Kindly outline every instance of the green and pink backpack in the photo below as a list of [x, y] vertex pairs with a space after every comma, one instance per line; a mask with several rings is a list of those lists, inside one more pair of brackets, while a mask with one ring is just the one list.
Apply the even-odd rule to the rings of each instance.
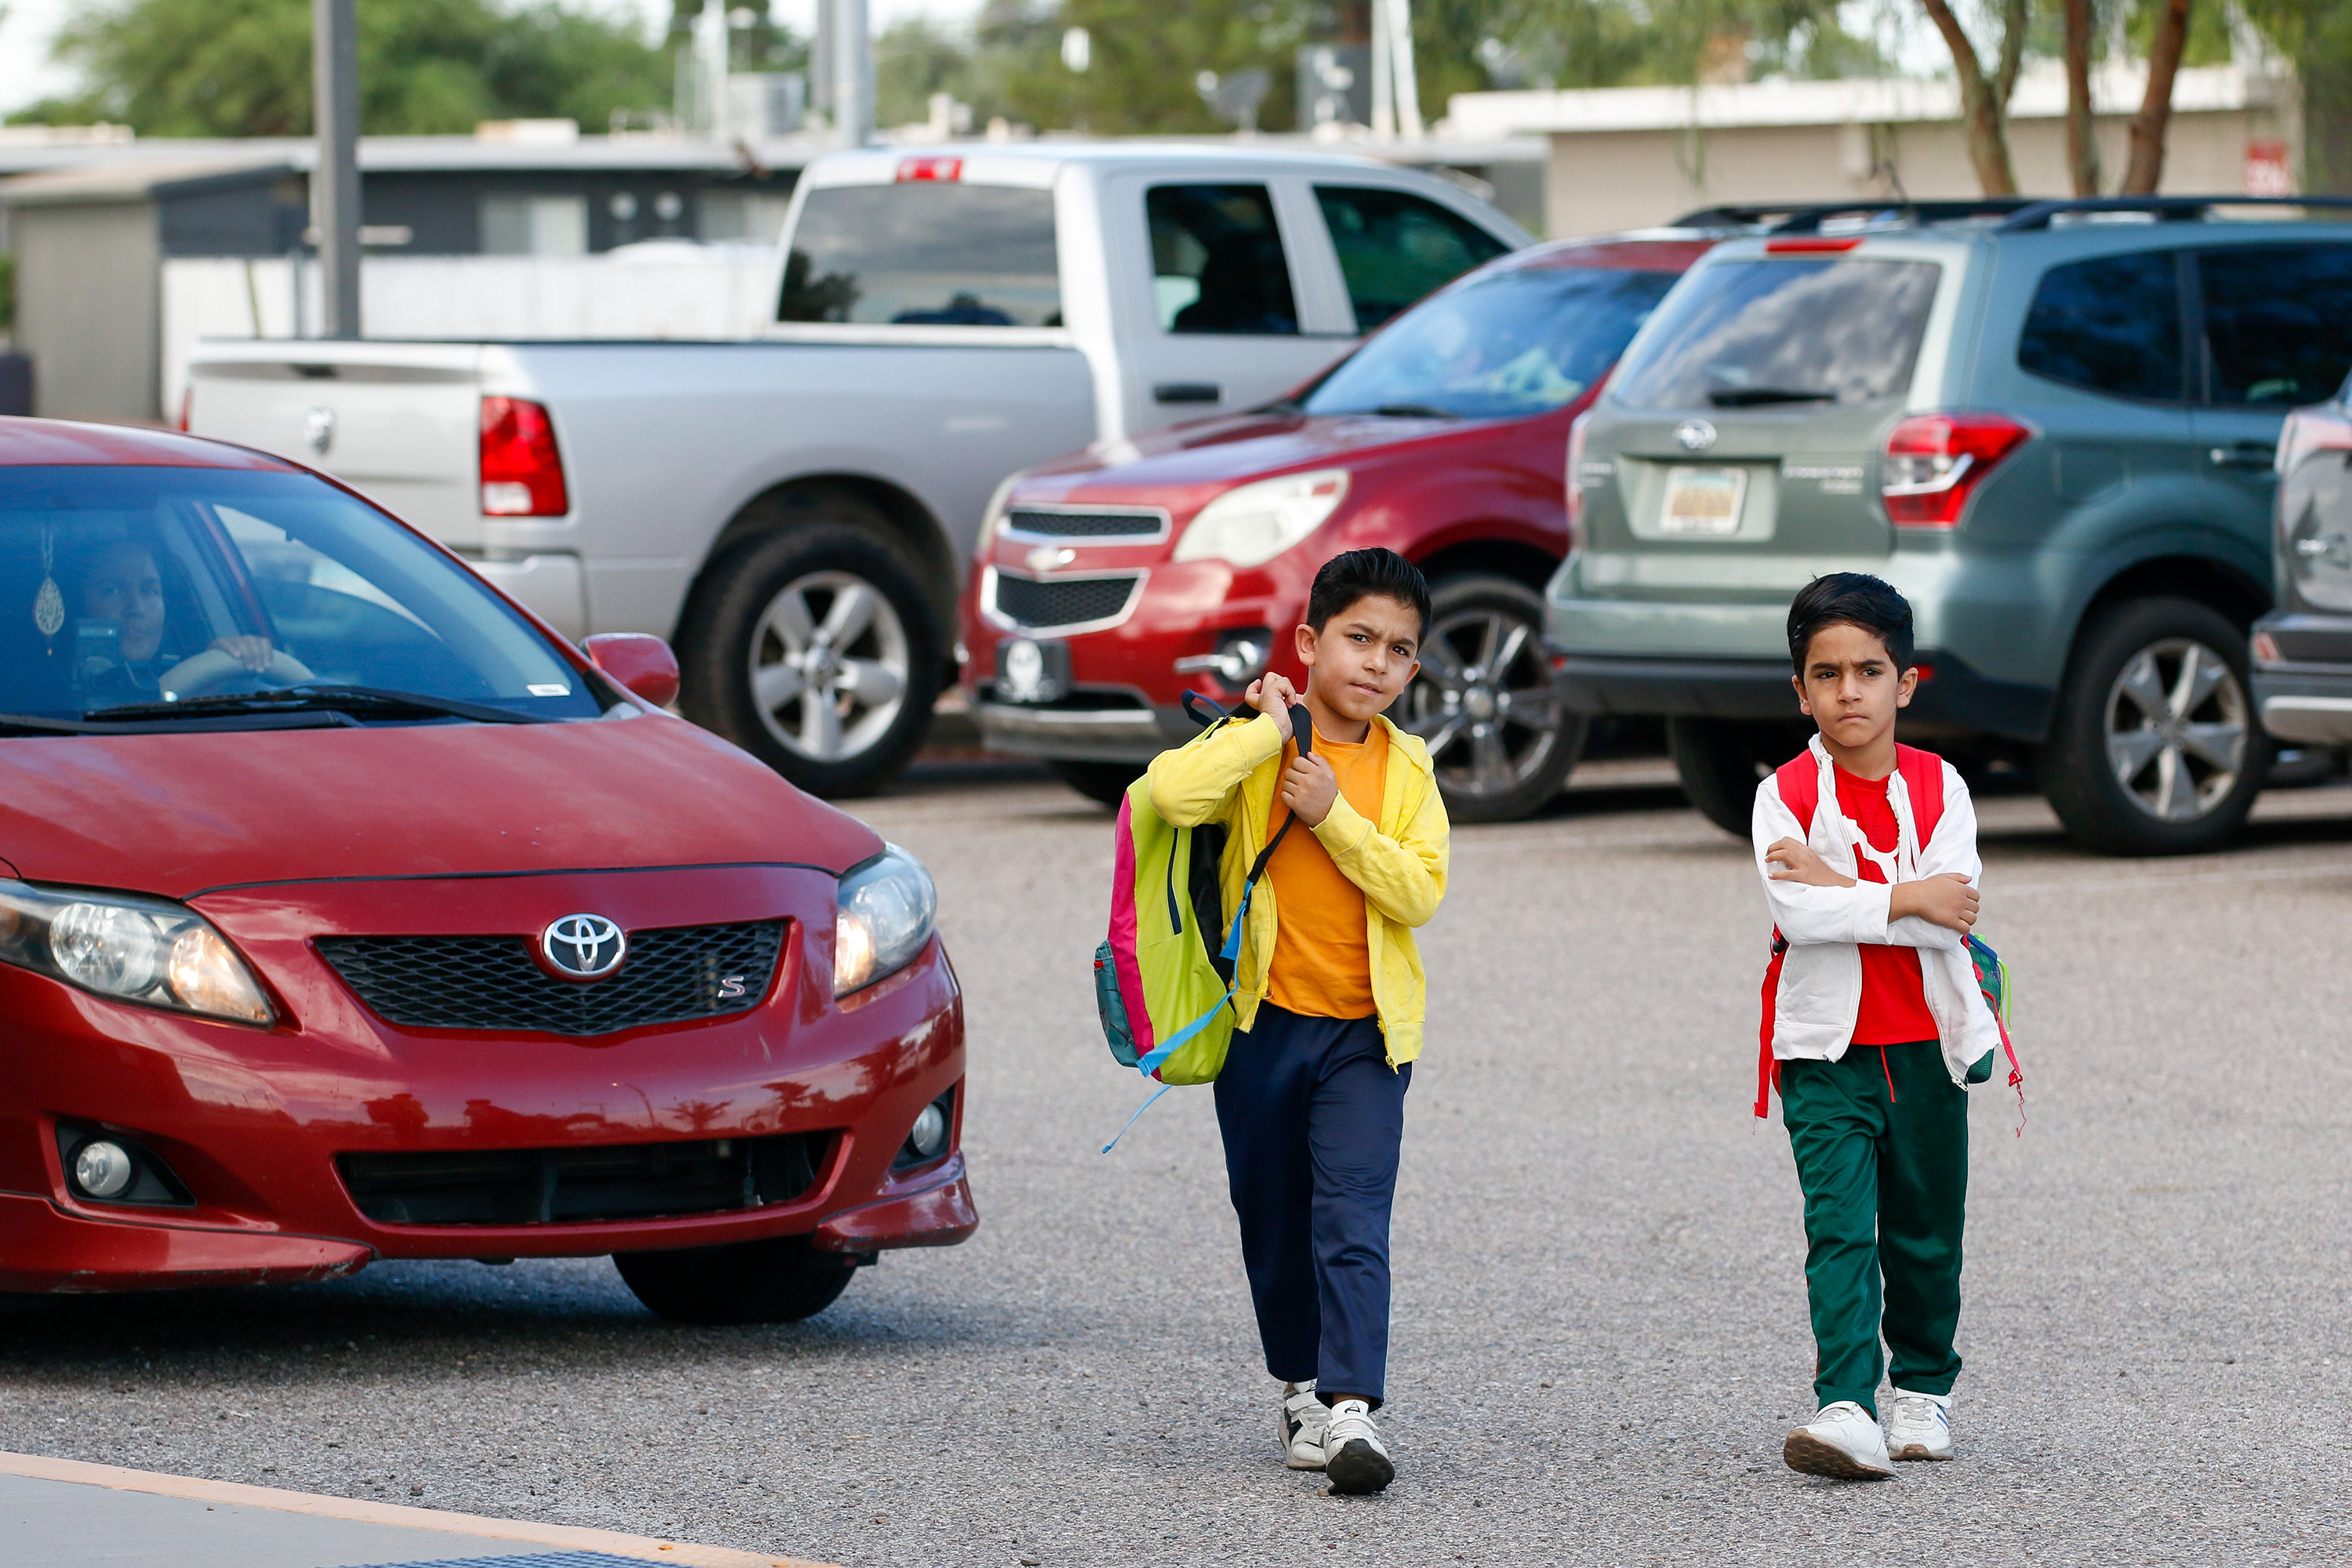
[[[1160, 1085], [1129, 1120], [1128, 1126], [1168, 1087], [1212, 1082], [1223, 1066], [1236, 1016], [1230, 999], [1249, 900], [1272, 855], [1293, 824], [1287, 816], [1252, 865], [1229, 931], [1223, 919], [1220, 868], [1229, 833], [1222, 822], [1176, 828], [1152, 806], [1148, 776], [1132, 783], [1120, 805], [1115, 832], [1115, 869], [1108, 934], [1095, 952], [1094, 975], [1099, 1018], [1113, 1058]], [[1246, 710], [1227, 713], [1188, 691], [1183, 698], [1188, 713], [1209, 727], [1239, 721]], [[1312, 723], [1302, 708], [1293, 707], [1290, 718], [1302, 753], [1311, 750]]]

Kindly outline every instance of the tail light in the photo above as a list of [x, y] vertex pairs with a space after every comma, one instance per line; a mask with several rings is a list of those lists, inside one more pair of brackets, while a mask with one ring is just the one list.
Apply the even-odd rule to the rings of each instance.
[[189, 433], [191, 426], [193, 387], [184, 387], [178, 413], [177, 428], [181, 433]]
[[2031, 427], [1999, 415], [1958, 413], [1912, 416], [1898, 422], [1887, 439], [1882, 473], [1882, 496], [1890, 521], [1898, 526], [1955, 527], [1972, 492], [2004, 458], [2035, 433]]
[[482, 512], [488, 516], [562, 516], [569, 511], [568, 490], [551, 419], [542, 404], [501, 396], [484, 396], [480, 407], [479, 470]]
[[2352, 451], [2352, 418], [2347, 418], [2341, 405], [2328, 405], [2295, 410], [2288, 415], [2282, 428], [2276, 449], [2275, 468], [2280, 474], [2289, 473], [2302, 459], [2318, 451]]
[[1582, 468], [1588, 427], [1592, 411], [1589, 408], [1572, 421], [1567, 443], [1565, 497], [1570, 549], [1579, 542], [1582, 531]]

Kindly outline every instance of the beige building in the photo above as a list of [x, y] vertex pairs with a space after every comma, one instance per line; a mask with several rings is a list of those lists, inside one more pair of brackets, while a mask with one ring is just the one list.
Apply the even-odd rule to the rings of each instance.
[[[1656, 226], [1701, 206], [1798, 201], [1965, 198], [1980, 195], [1961, 125], [1957, 84], [1935, 79], [1775, 80], [1727, 85], [1463, 94], [1452, 99], [1446, 133], [1478, 140], [1539, 133], [1549, 140], [1544, 194], [1545, 231], [1556, 237]], [[2168, 194], [2292, 194], [2296, 96], [2292, 79], [2231, 65], [2185, 69], [2178, 75], [2161, 189]], [[2026, 195], [2067, 195], [2063, 74], [2054, 64], [2022, 75], [2011, 102], [2009, 137], [2017, 182]], [[2099, 72], [2092, 86], [2105, 190], [2113, 190], [2126, 163], [2126, 128], [2143, 96], [2146, 68], [2137, 64]]]

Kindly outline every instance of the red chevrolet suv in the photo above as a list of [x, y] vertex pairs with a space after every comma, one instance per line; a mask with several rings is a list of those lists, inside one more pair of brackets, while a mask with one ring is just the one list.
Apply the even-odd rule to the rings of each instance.
[[1559, 704], [1541, 643], [1542, 587], [1569, 550], [1563, 461], [1570, 426], [1657, 300], [1721, 234], [1673, 230], [1533, 247], [1498, 258], [1425, 299], [1305, 387], [1266, 407], [1097, 446], [1013, 477], [991, 506], [964, 598], [964, 684], [991, 749], [1041, 757], [1080, 793], [1111, 804], [1154, 753], [1197, 732], [1180, 704], [1188, 687], [1230, 701], [1267, 668], [1298, 676], [1291, 639], [1317, 568], [1341, 551], [1380, 544], [1412, 557], [1432, 579], [1435, 616], [1424, 642], [1423, 673], [1400, 703], [1399, 721], [1427, 738], [1450, 811], [1460, 821], [1507, 819], [1535, 810], [1559, 790], [1582, 742], [1582, 721]]
[[436, 545], [333, 481], [270, 456], [177, 435], [0, 418], [0, 1292], [75, 1292], [331, 1279], [380, 1259], [614, 1256], [623, 1279], [655, 1311], [699, 1321], [775, 1321], [820, 1311], [884, 1247], [957, 1243], [977, 1226], [959, 1144], [964, 1055], [961, 993], [933, 926], [933, 884], [916, 860], [723, 742], [659, 709], [677, 693], [677, 663], [655, 637], [592, 637], [586, 658]]

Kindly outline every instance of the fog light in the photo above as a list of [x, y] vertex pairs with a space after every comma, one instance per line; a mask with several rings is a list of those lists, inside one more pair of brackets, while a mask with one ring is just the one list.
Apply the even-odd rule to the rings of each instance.
[[926, 1160], [936, 1157], [945, 1149], [949, 1130], [949, 1121], [946, 1109], [940, 1103], [935, 1102], [923, 1108], [916, 1119], [907, 1142], [908, 1151], [917, 1159]]
[[121, 1196], [131, 1188], [136, 1171], [131, 1155], [121, 1145], [103, 1138], [85, 1142], [74, 1155], [73, 1173], [76, 1185], [86, 1194], [96, 1199], [110, 1199]]

